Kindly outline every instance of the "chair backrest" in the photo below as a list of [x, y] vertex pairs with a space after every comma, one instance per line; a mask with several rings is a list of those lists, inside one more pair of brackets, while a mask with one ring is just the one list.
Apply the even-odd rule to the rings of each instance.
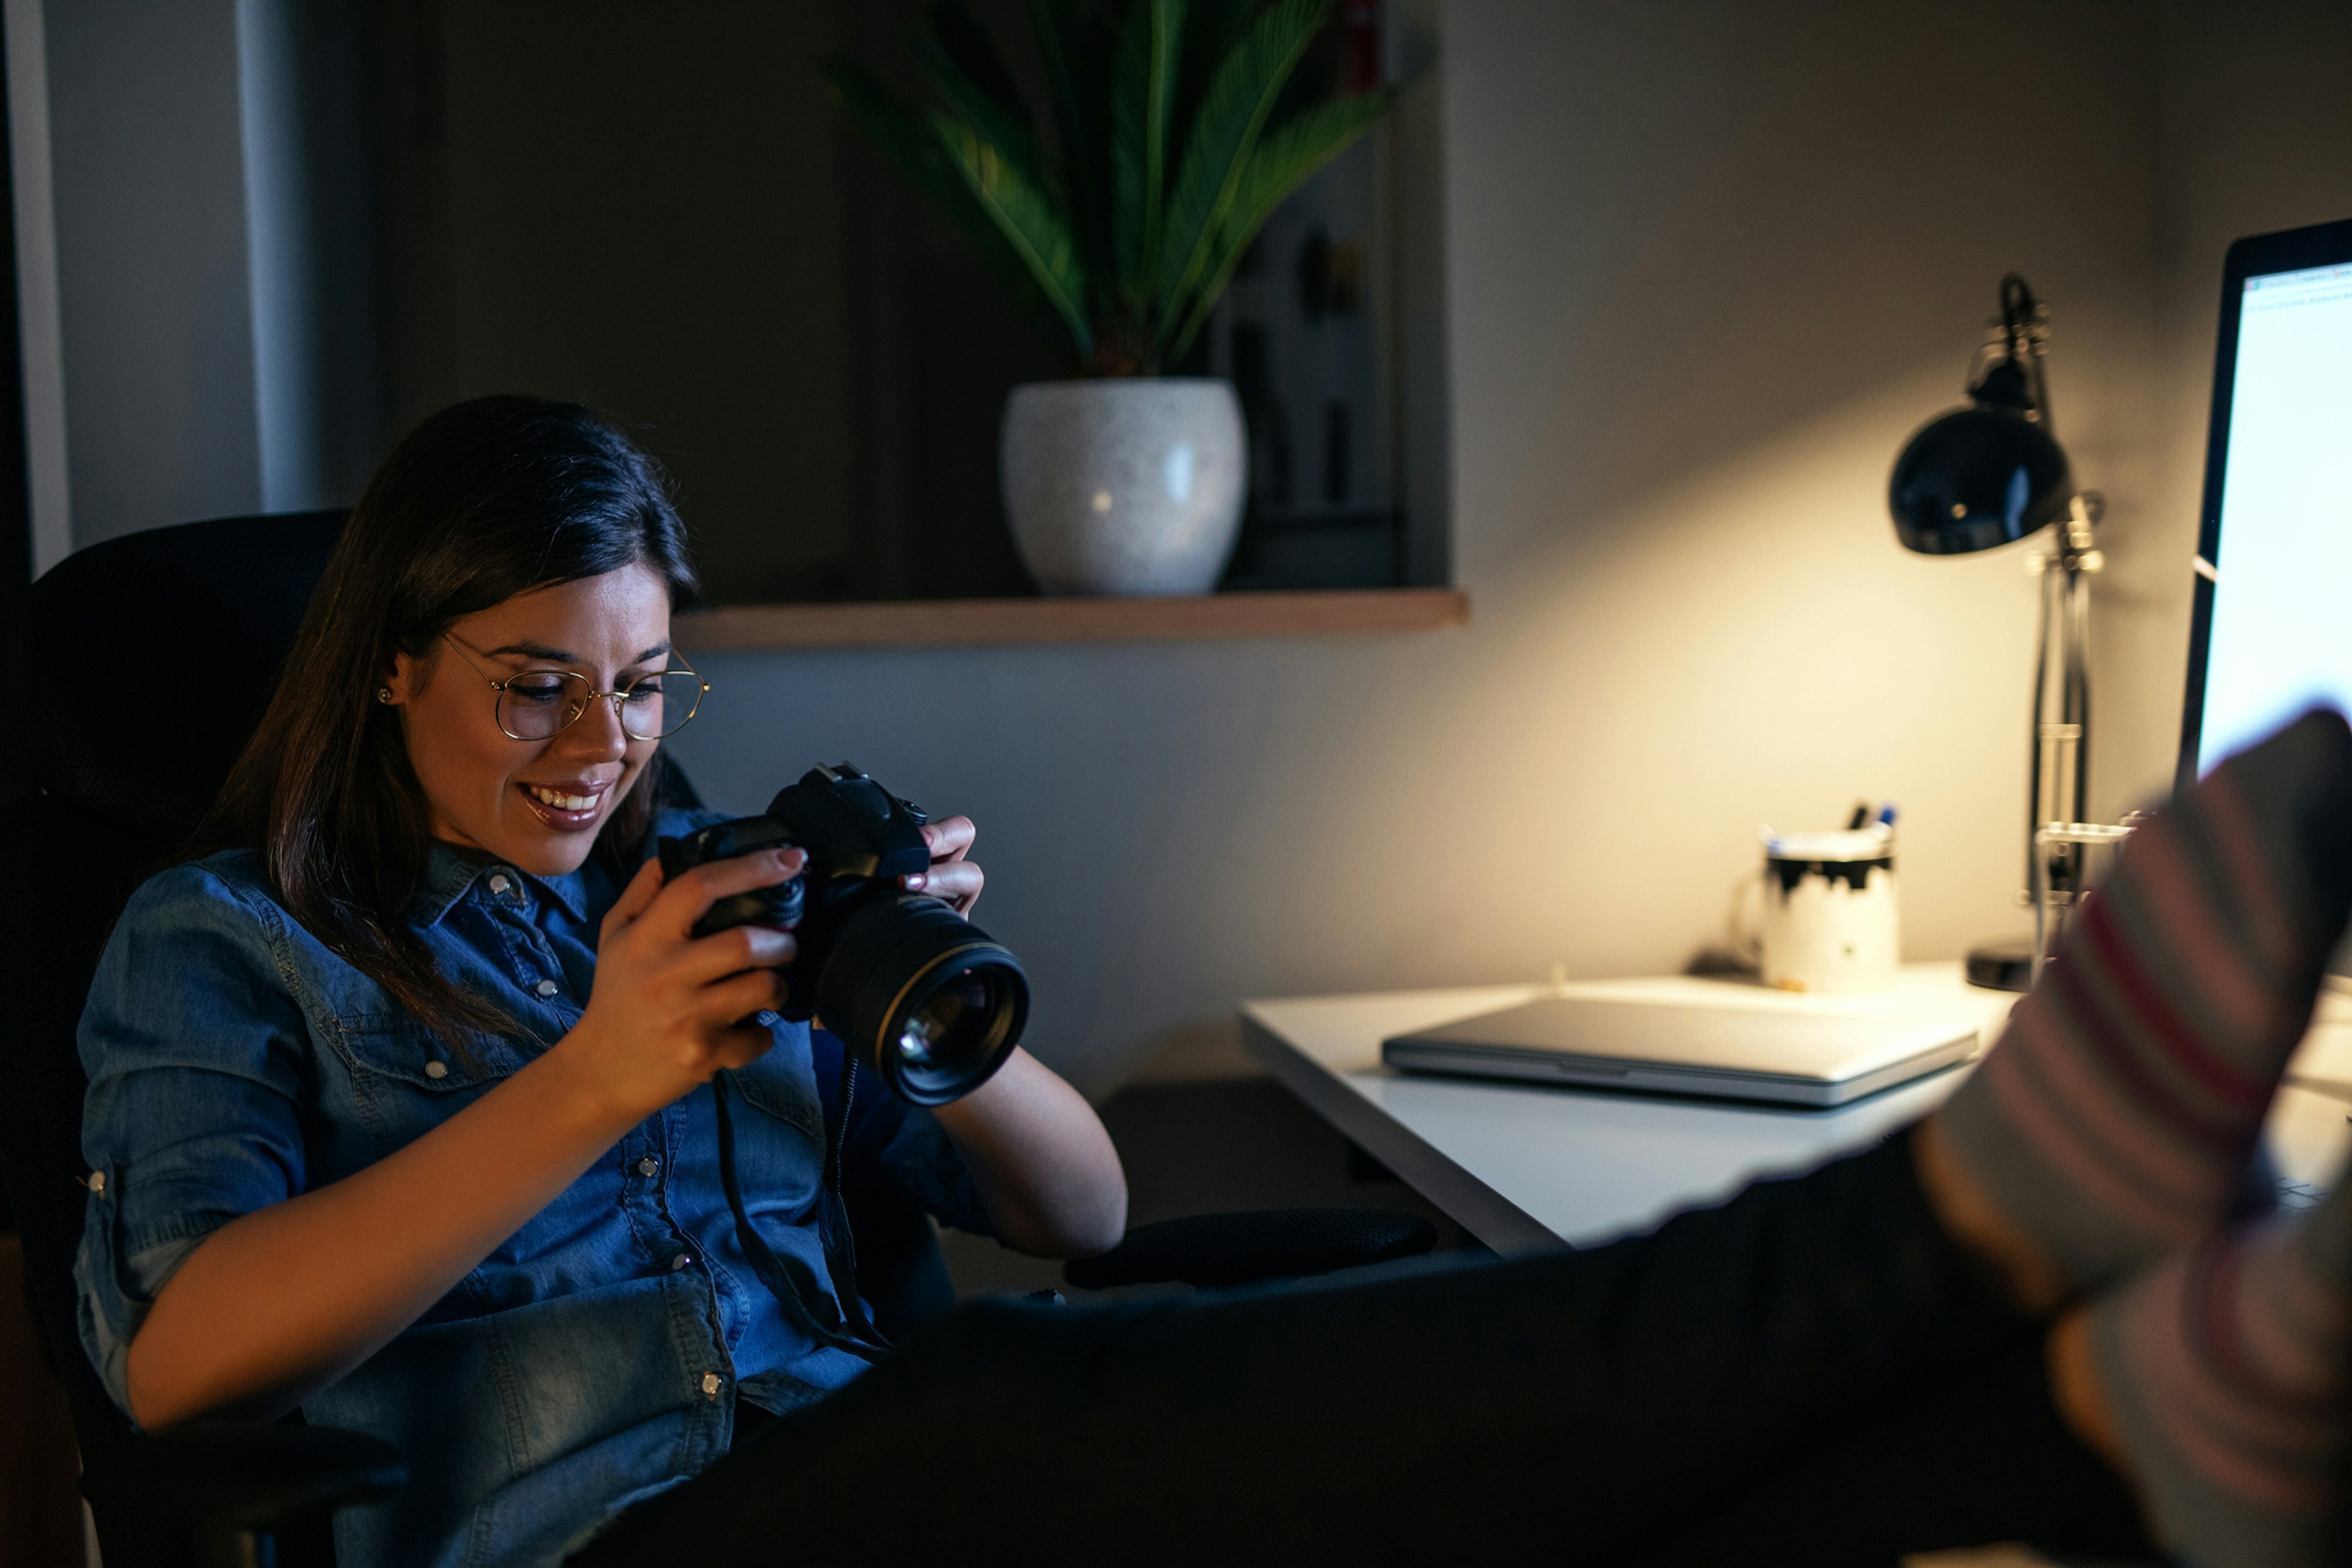
[[[83, 1218], [85, 1165], [79, 1140], [85, 1080], [76, 1049], [75, 1032], [102, 946], [131, 890], [174, 853], [213, 800], [261, 712], [345, 517], [341, 511], [217, 520], [122, 536], [76, 552], [33, 584], [27, 603], [26, 668], [37, 792], [0, 808], [0, 1168], [23, 1239], [38, 1321], [68, 1389], [78, 1435], [85, 1453], [129, 1430], [80, 1352], [71, 1269]], [[920, 1215], [852, 1212], [874, 1292], [897, 1300], [913, 1286], [916, 1299], [936, 1308], [945, 1282], [935, 1242]], [[665, 769], [664, 798], [677, 805], [698, 804], [679, 769]], [[111, 1563], [142, 1555], [101, 1543]]]
[[[131, 889], [172, 854], [214, 797], [259, 713], [341, 524], [341, 512], [222, 520], [123, 536], [77, 552], [35, 583], [27, 598], [26, 661], [36, 793], [0, 807], [0, 995], [8, 999], [1, 1027], [0, 1163], [22, 1238], [37, 1323], [65, 1383], [80, 1447], [88, 1456], [129, 1431], [79, 1349], [71, 1271], [85, 1206], [79, 1115], [86, 1084], [75, 1047], [75, 1031], [101, 948]], [[101, 1548], [110, 1563], [168, 1559], [155, 1538], [131, 1539], [132, 1521], [100, 1517]]]
[[35, 776], [41, 792], [172, 847], [210, 804], [258, 718], [341, 529], [343, 512], [331, 511], [219, 520], [123, 535], [79, 551], [37, 580], [27, 595], [26, 655]]

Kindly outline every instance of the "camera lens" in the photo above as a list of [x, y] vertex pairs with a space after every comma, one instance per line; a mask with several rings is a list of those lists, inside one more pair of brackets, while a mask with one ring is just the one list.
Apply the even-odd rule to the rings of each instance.
[[944, 1104], [977, 1089], [1002, 1065], [1020, 1038], [1029, 1001], [1025, 977], [1015, 956], [936, 900], [910, 894], [877, 898], [849, 913], [840, 925], [815, 984], [816, 1011], [827, 1026], [896, 1092], [920, 1105]]
[[919, 1005], [907, 1019], [898, 1037], [898, 1053], [910, 1071], [932, 1071], [958, 1058], [968, 1058], [981, 1048], [990, 1025], [1003, 1005], [1003, 984], [997, 972], [983, 968], [968, 968], [958, 971]]

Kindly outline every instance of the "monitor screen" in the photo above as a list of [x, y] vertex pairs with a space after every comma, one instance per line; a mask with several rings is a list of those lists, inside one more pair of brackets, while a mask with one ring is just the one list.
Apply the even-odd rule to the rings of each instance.
[[2352, 248], [2331, 244], [2345, 258], [2273, 271], [2240, 271], [2268, 259], [2309, 258], [2312, 246], [2278, 243], [2320, 237], [2352, 238], [2352, 223], [2240, 243], [2231, 256], [2234, 299], [2225, 293], [2200, 573], [2207, 576], [2192, 656], [2184, 763], [2199, 773], [2314, 703], [2331, 703], [2352, 712]]

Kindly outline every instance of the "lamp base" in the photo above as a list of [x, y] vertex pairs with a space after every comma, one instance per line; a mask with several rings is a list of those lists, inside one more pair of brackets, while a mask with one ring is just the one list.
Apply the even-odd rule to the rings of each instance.
[[1965, 970], [1968, 984], [1982, 988], [2021, 993], [2029, 990], [2032, 975], [2033, 944], [2032, 937], [2020, 937], [1981, 943], [1970, 949], [1966, 955]]

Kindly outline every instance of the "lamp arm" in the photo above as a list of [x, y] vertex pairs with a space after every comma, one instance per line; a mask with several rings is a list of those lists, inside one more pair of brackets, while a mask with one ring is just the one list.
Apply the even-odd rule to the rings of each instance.
[[2041, 573], [2034, 675], [2029, 738], [2029, 786], [2027, 806], [2025, 885], [2027, 900], [2038, 908], [2042, 897], [2044, 868], [2038, 862], [2042, 850], [2038, 835], [2047, 818], [2043, 797], [2045, 758], [2048, 738], [2045, 732], [2049, 668], [2052, 661], [2053, 574], [2039, 555], [2029, 557], [2028, 568]]
[[2025, 362], [2035, 405], [2028, 416], [2055, 440], [2054, 420], [2046, 378], [2046, 360], [2041, 347], [2040, 340], [2036, 337], [2025, 357]]
[[[2090, 575], [2078, 554], [2066, 567], [2064, 586], [2067, 612], [2068, 700], [2065, 721], [2076, 731], [2071, 821], [2088, 822], [2088, 773], [2091, 713], [2089, 650]], [[2075, 505], [2078, 511], [2083, 504], [2078, 497]]]
[[[2026, 897], [2040, 921], [2044, 902], [2066, 902], [2080, 891], [2081, 855], [2072, 848], [2062, 850], [2069, 861], [2063, 873], [2048, 862], [2044, 829], [2052, 823], [2088, 820], [2088, 746], [2091, 710], [2089, 646], [2090, 578], [2104, 568], [2103, 552], [2096, 548], [2094, 529], [2105, 507], [2098, 492], [2084, 490], [2072, 499], [2068, 515], [2053, 525], [2053, 550], [2028, 557], [2028, 568], [2042, 576], [2030, 762]], [[2053, 701], [2051, 688], [2053, 672], [2058, 684]]]

